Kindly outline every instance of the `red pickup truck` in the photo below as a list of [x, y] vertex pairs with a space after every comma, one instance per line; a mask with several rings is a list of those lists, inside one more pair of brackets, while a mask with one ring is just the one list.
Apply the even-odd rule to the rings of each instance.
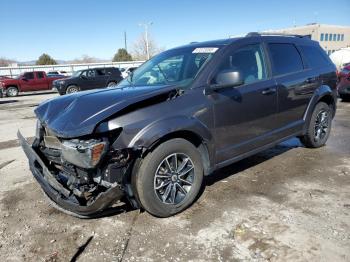
[[48, 90], [52, 89], [52, 82], [57, 79], [65, 78], [65, 76], [57, 75], [48, 77], [44, 71], [36, 71], [32, 72], [26, 72], [22, 74], [15, 78], [0, 78], [0, 95], [5, 94], [10, 97], [17, 96], [19, 92], [36, 91]]

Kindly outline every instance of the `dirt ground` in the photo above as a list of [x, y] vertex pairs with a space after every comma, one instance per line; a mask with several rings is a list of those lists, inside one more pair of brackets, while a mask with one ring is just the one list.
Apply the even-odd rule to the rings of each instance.
[[79, 261], [279, 261], [350, 261], [350, 103], [339, 102], [337, 114], [333, 124], [333, 129], [327, 146], [315, 150], [303, 148], [298, 139], [292, 139], [273, 148], [241, 161], [217, 172], [205, 181], [206, 186], [197, 202], [184, 212], [171, 218], [160, 219], [123, 205], [115, 213], [102, 218], [87, 220], [75, 218], [62, 213], [50, 206], [30, 173], [26, 159], [16, 140], [16, 132], [19, 127], [27, 138], [34, 137], [35, 120], [33, 110], [39, 102], [58, 95], [52, 93], [0, 99], [0, 261], [68, 261], [73, 258]]

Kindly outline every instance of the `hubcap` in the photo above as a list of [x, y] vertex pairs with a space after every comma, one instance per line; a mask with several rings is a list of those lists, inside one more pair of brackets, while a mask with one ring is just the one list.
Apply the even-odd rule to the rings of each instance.
[[68, 93], [73, 93], [78, 92], [78, 89], [74, 87], [72, 87], [68, 89]]
[[323, 139], [326, 135], [328, 130], [329, 124], [329, 114], [327, 111], [323, 110], [319, 112], [316, 118], [314, 133], [315, 141], [317, 142]]
[[10, 88], [12, 89], [9, 89], [9, 95], [11, 96], [15, 96], [17, 92], [14, 88]]
[[192, 160], [186, 155], [182, 153], [174, 153], [164, 158], [158, 167], [155, 174], [154, 179], [154, 191], [157, 196], [163, 203], [168, 204], [178, 204], [182, 202], [185, 198], [188, 193], [191, 189], [194, 179], [194, 166]]

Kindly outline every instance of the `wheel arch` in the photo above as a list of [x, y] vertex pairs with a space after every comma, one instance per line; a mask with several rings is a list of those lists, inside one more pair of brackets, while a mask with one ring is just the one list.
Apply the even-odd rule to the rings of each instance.
[[143, 154], [146, 154], [154, 149], [163, 142], [176, 138], [182, 138], [188, 141], [198, 148], [201, 154], [205, 171], [205, 175], [208, 175], [214, 165], [214, 161], [213, 138], [209, 129], [198, 120], [193, 118], [181, 117], [176, 117], [160, 121], [159, 121], [143, 129], [132, 139], [127, 147], [130, 148], [143, 148]]
[[333, 114], [333, 118], [336, 112], [337, 95], [335, 90], [333, 90], [327, 85], [321, 85], [314, 93], [314, 94], [310, 100], [310, 101], [304, 114], [303, 118], [305, 122], [304, 129], [304, 134], [306, 131], [306, 129], [309, 123], [314, 109], [316, 105], [320, 102], [324, 102], [330, 106], [332, 107]]

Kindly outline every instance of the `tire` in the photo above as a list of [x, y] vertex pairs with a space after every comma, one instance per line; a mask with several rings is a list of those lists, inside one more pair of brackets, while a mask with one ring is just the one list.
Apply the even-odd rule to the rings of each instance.
[[[195, 146], [191, 143], [184, 139], [176, 138], [162, 143], [137, 164], [133, 176], [133, 183], [137, 198], [144, 209], [151, 214], [158, 217], [169, 217], [186, 209], [196, 198], [202, 185], [203, 177], [203, 165], [201, 155]], [[176, 160], [179, 173], [173, 172], [169, 172], [171, 166], [174, 172], [175, 162], [175, 158]], [[165, 159], [168, 159], [168, 166]]]
[[112, 87], [117, 85], [118, 84], [114, 81], [112, 81], [108, 83], [107, 87]]
[[6, 95], [9, 97], [14, 97], [18, 96], [19, 91], [17, 87], [11, 86], [13, 87], [8, 87], [6, 91]]
[[323, 102], [319, 102], [315, 107], [310, 120], [307, 130], [306, 134], [300, 138], [301, 142], [307, 147], [312, 148], [317, 148], [323, 146], [326, 142], [329, 136], [331, 130], [332, 118], [333, 112], [331, 107], [327, 104]]
[[68, 94], [75, 93], [80, 91], [79, 87], [75, 85], [72, 85], [68, 86], [65, 93]]

